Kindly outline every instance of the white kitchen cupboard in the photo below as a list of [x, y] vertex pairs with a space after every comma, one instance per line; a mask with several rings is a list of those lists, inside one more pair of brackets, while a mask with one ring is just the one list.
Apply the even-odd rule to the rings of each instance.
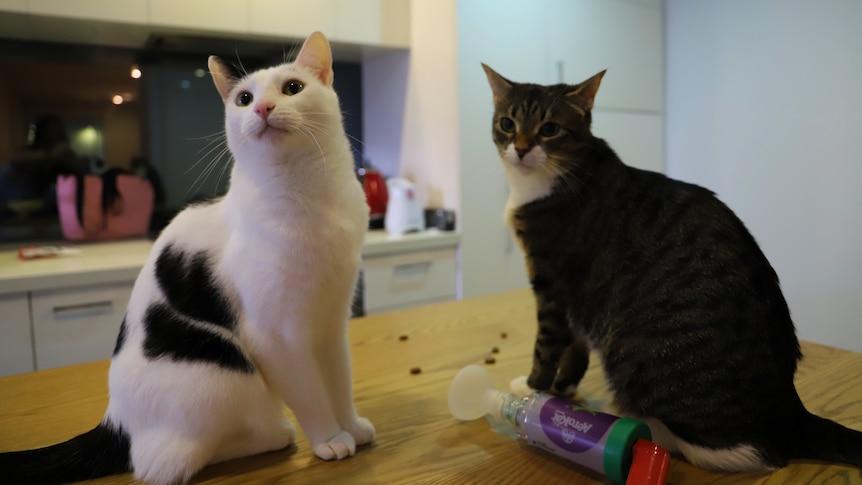
[[[594, 106], [595, 110], [606, 109], [658, 113], [664, 110], [663, 16], [661, 8], [629, 1], [585, 0], [546, 0], [545, 38], [547, 82], [579, 83], [602, 70], [607, 70]], [[562, 80], [559, 79], [559, 63], [562, 63]]]
[[364, 306], [366, 314], [381, 313], [397, 309], [443, 301], [456, 299], [456, 252], [454, 248], [447, 248], [364, 258], [363, 262]]
[[[23, 293], [0, 295], [0, 376], [22, 373], [106, 359], [111, 357], [132, 290], [133, 281], [106, 284], [86, 285], [81, 287], [39, 290]], [[456, 249], [448, 248], [367, 256], [363, 262], [363, 304], [366, 315], [448, 300], [456, 299]]]
[[[81, 245], [82, 253], [76, 257], [47, 259], [24, 262], [19, 261], [15, 250], [0, 251], [0, 376], [110, 358], [134, 283], [152, 248], [152, 240], [132, 240]], [[368, 231], [362, 250], [364, 299], [365, 313], [372, 313], [454, 299], [456, 294], [456, 256], [460, 235], [452, 232], [433, 230], [393, 237], [384, 231]]]
[[87, 285], [82, 287], [45, 290], [0, 295], [0, 314], [2, 318], [0, 325], [0, 376], [29, 372], [110, 358], [132, 289], [132, 281], [111, 284]]
[[546, 0], [546, 10], [554, 15], [546, 15], [546, 82], [579, 83], [606, 69], [593, 109], [593, 133], [607, 140], [627, 165], [659, 172], [664, 172], [664, 92], [663, 15], [660, 6], [653, 2], [590, 0]]
[[132, 290], [132, 282], [115, 284], [86, 286], [79, 288], [35, 291], [30, 294], [32, 310], [32, 323], [36, 370], [41, 370], [92, 361], [107, 359], [111, 357], [118, 333]]
[[130, 24], [145, 24], [148, 17], [148, 0], [125, 0], [121, 1], [109, 0], [25, 0], [26, 10], [29, 14], [57, 17], [65, 17], [92, 20], [116, 22]]
[[302, 39], [314, 30], [322, 30], [331, 41], [362, 46], [404, 48], [409, 45], [409, 2], [402, 0], [234, 0], [223, 2], [213, 2], [209, 0], [0, 0], [0, 13], [13, 14], [5, 19], [0, 17], [0, 23], [7, 35], [36, 40], [142, 47], [150, 35], [168, 31], [175, 35], [201, 35], [279, 40], [289, 38]]
[[181, 1], [169, 0], [149, 0], [148, 19], [150, 25], [157, 26], [165, 26], [180, 29], [190, 29], [226, 33], [247, 33], [249, 26], [249, 6], [247, 1], [213, 2], [209, 0], [185, 0]]
[[0, 376], [32, 371], [34, 363], [32, 346], [29, 307], [29, 301], [27, 293], [14, 293], [12, 294], [0, 295], [0, 315], [2, 315], [2, 323], [0, 323]]

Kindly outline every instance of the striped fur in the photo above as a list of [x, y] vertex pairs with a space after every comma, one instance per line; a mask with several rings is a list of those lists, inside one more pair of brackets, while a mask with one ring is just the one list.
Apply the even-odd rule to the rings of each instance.
[[645, 418], [666, 432], [656, 433], [666, 447], [680, 452], [693, 463], [706, 468], [734, 471], [778, 468], [795, 458], [813, 458], [862, 466], [862, 434], [806, 412], [792, 383], [801, 352], [776, 273], [742, 222], [707, 189], [626, 166], [606, 143], [590, 132], [592, 104], [604, 72], [578, 85], [542, 85], [513, 83], [484, 65], [494, 97], [493, 137], [511, 188], [505, 219], [523, 249], [537, 305], [537, 335], [532, 369], [527, 382], [531, 388], [573, 394], [588, 364], [590, 348], [598, 354], [620, 412]]

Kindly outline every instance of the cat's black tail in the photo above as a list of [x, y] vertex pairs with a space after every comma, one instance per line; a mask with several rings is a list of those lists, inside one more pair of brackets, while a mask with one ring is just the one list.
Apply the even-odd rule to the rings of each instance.
[[792, 440], [792, 450], [787, 458], [812, 459], [847, 464], [862, 468], [862, 432], [850, 429], [833, 421], [815, 415], [805, 411], [805, 415], [796, 423], [786, 423], [790, 427], [798, 426], [798, 433]]
[[0, 453], [0, 474], [5, 483], [20, 485], [41, 485], [58, 484], [78, 481], [131, 471], [130, 456], [130, 442], [127, 433], [104, 421], [92, 430], [62, 443], [38, 449]]

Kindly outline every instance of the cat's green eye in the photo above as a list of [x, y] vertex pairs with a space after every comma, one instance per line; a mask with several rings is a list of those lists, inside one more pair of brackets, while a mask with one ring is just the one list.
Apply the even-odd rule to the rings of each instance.
[[236, 106], [246, 106], [250, 105], [253, 99], [253, 95], [247, 91], [243, 91], [237, 96], [236, 101]]
[[303, 90], [304, 86], [301, 82], [294, 80], [289, 80], [283, 87], [283, 94], [290, 96], [297, 94]]
[[513, 120], [507, 117], [502, 117], [499, 122], [501, 130], [507, 133], [511, 133], [515, 131], [515, 124]]
[[544, 124], [540, 127], [539, 134], [544, 137], [552, 137], [556, 135], [560, 132], [560, 127], [558, 124], [549, 122]]

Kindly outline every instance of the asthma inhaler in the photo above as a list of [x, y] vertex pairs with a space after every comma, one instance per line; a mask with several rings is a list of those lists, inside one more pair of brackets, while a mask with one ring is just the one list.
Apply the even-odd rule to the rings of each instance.
[[[664, 484], [668, 461], [667, 452], [649, 441], [651, 434], [647, 425], [641, 421], [626, 417], [619, 417], [582, 407], [571, 401], [535, 391], [520, 400], [514, 394], [495, 389], [490, 374], [481, 366], [471, 365], [460, 370], [451, 384], [448, 400], [450, 412], [458, 420], [473, 420], [489, 414], [498, 420], [510, 423], [519, 437], [531, 445], [538, 447], [602, 474], [617, 484]], [[633, 457], [637, 464], [632, 467]]]

